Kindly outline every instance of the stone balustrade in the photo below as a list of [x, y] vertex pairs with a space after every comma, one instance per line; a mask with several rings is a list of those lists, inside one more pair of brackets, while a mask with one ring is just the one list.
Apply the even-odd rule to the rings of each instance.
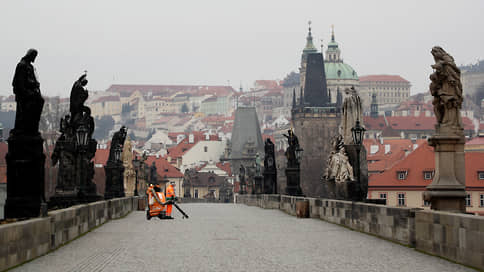
[[417, 249], [423, 252], [442, 257], [459, 263], [484, 270], [484, 221], [484, 217], [464, 214], [432, 211], [415, 208], [395, 207], [365, 203], [328, 199], [296, 197], [284, 195], [236, 195], [236, 203], [244, 204], [269, 209], [279, 209], [291, 215], [296, 216], [296, 202], [305, 200], [309, 201], [309, 214], [311, 218], [317, 218], [362, 232], [370, 234]]
[[142, 197], [125, 197], [73, 206], [65, 209], [50, 211], [47, 217], [37, 218], [0, 225], [0, 272], [47, 253], [53, 250], [110, 220], [120, 218], [132, 211], [138, 209], [138, 199]]

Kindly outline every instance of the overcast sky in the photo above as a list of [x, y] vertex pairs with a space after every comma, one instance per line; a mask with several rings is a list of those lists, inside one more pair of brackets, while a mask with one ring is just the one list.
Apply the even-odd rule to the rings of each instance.
[[440, 45], [456, 59], [457, 64], [474, 63], [484, 56], [484, 0], [443, 1], [416, 0], [394, 1], [332, 1], [230, 0], [160, 1], [87, 0], [81, 1], [59, 0], [28, 1], [22, 0], [1, 0], [0, 8], [0, 95], [12, 94], [11, 82], [16, 64], [30, 46], [40, 51], [36, 62], [42, 94], [68, 96], [73, 82], [84, 70], [88, 70], [89, 90], [104, 90], [111, 84], [194, 84], [231, 85], [236, 89], [242, 84], [244, 88], [251, 87], [256, 79], [283, 79], [288, 72], [298, 69], [307, 31], [307, 21], [311, 20], [316, 47], [320, 48], [320, 38], [325, 45], [329, 41], [331, 25], [335, 25], [336, 38], [340, 45], [344, 61], [352, 66], [359, 75], [376, 74], [398, 74], [412, 82], [412, 94], [426, 91], [433, 61], [430, 52], [432, 46]]

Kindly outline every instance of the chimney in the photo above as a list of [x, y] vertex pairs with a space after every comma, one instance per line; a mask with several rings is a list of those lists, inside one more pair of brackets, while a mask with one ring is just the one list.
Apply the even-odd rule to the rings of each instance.
[[386, 154], [390, 153], [391, 149], [391, 148], [390, 144], [386, 144], [384, 145], [385, 147], [385, 154]]
[[190, 133], [189, 136], [189, 140], [187, 141], [191, 144], [195, 143], [194, 142], [194, 134]]

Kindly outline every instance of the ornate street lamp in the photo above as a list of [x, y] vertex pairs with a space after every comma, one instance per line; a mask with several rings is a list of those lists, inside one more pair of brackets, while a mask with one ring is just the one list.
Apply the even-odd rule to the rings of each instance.
[[121, 146], [118, 145], [115, 149], [114, 152], [114, 158], [115, 162], [119, 162], [121, 160], [121, 156], [122, 150]]
[[302, 158], [304, 150], [302, 148], [298, 147], [295, 151], [296, 158], [299, 164], [300, 163], [301, 163]]
[[366, 130], [365, 128], [360, 125], [360, 121], [358, 119], [356, 122], [356, 126], [351, 129], [352, 133], [353, 140], [356, 145], [360, 146], [362, 143], [363, 137]]
[[135, 158], [132, 160], [133, 166], [135, 170], [135, 186], [134, 195], [137, 196], [138, 196], [138, 170], [140, 166], [140, 161], [136, 155]]
[[356, 168], [356, 178], [357, 182], [356, 191], [357, 195], [360, 196], [361, 183], [360, 178], [360, 155], [361, 147], [366, 129], [360, 125], [360, 121], [358, 120], [357, 120], [355, 125], [356, 126], [351, 129], [352, 133], [353, 141], [355, 145], [357, 153]]
[[87, 128], [84, 124], [80, 124], [76, 131], [76, 145], [82, 149], [88, 146], [88, 133], [89, 132]]

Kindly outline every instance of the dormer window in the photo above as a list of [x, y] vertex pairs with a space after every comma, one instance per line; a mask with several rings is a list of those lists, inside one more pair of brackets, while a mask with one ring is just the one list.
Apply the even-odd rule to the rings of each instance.
[[433, 177], [433, 173], [434, 175], [433, 171], [425, 171], [423, 172], [424, 180], [431, 180]]
[[484, 180], [484, 171], [478, 171], [478, 176], [479, 180]]
[[407, 175], [407, 171], [397, 171], [397, 179], [400, 180], [405, 180]]

